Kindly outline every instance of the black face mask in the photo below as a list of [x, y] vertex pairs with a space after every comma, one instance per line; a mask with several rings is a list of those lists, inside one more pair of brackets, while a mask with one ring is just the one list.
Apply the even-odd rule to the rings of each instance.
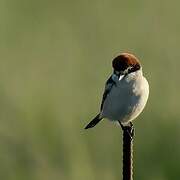
[[137, 65], [131, 67], [131, 68], [128, 69], [128, 73], [130, 73], [134, 72], [138, 70], [140, 70], [140, 68], [141, 68], [139, 64], [135, 64]]
[[140, 65], [138, 64], [134, 65], [136, 66], [130, 66], [126, 69], [123, 71], [118, 71], [114, 70], [114, 74], [118, 76], [119, 77], [122, 75], [126, 75], [130, 73], [134, 72], [140, 69]]

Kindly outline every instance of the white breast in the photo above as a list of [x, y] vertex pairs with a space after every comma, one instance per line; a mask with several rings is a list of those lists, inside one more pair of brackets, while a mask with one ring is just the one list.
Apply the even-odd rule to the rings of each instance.
[[119, 81], [118, 81], [116, 85], [114, 85], [111, 91], [105, 100], [101, 114], [102, 117], [107, 118], [113, 121], [117, 121], [117, 120], [125, 124], [134, 119], [141, 113], [145, 106], [148, 98], [149, 92], [149, 86], [147, 81], [144, 76], [143, 78], [142, 72], [140, 69], [139, 71], [132, 73], [129, 74]]

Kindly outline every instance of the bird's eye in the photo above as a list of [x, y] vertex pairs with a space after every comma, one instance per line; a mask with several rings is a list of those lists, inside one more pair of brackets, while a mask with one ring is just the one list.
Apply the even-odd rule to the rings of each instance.
[[136, 65], [128, 67], [127, 72], [128, 70], [128, 73], [134, 72], [140, 69], [140, 65], [136, 64]]

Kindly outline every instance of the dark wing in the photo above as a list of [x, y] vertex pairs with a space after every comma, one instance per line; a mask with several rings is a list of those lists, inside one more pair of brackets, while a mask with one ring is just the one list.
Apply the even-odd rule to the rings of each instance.
[[103, 95], [102, 102], [101, 101], [101, 106], [100, 110], [102, 110], [104, 103], [104, 102], [107, 97], [107, 96], [110, 92], [112, 88], [116, 83], [113, 79], [112, 76], [112, 74], [109, 79], [106, 81], [105, 88]]
[[100, 114], [98, 114], [85, 128], [86, 129], [92, 128], [93, 127], [97, 125], [95, 124], [98, 124], [102, 119], [101, 117], [100, 119]]

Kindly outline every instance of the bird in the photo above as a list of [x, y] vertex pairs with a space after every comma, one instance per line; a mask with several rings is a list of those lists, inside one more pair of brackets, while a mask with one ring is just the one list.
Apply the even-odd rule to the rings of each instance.
[[117, 122], [122, 128], [129, 126], [133, 127], [132, 121], [137, 118], [137, 117], [143, 110], [147, 102], [149, 94], [149, 85], [147, 79], [143, 75], [142, 67], [138, 58], [134, 55], [130, 53], [124, 52], [115, 57], [112, 61], [112, 65], [113, 71], [111, 75], [106, 82], [101, 104], [99, 112], [95, 117], [95, 118], [90, 121], [90, 123], [85, 126], [85, 129], [93, 128], [95, 126], [103, 119], [105, 118], [113, 122]]

